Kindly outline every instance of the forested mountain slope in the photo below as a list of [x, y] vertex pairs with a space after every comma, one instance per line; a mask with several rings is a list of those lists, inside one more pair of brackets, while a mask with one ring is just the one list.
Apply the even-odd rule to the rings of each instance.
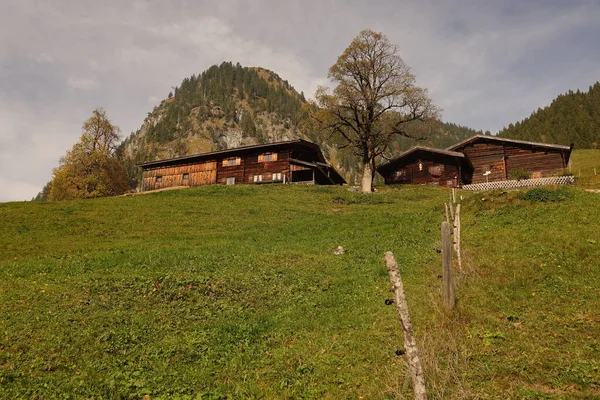
[[499, 136], [509, 138], [568, 145], [572, 143], [578, 148], [597, 148], [600, 141], [600, 82], [596, 82], [587, 92], [572, 91], [559, 95], [548, 107], [540, 108], [522, 121], [510, 125], [499, 132]]

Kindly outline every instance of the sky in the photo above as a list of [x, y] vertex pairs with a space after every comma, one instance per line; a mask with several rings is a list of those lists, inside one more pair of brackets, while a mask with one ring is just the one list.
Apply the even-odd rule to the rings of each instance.
[[140, 127], [147, 114], [183, 79], [224, 61], [268, 68], [311, 98], [319, 85], [328, 85], [327, 70], [363, 28], [381, 32], [400, 48], [400, 55], [411, 68], [420, 86], [427, 88], [436, 105], [442, 109], [442, 120], [493, 133], [549, 104], [558, 94], [577, 89], [586, 90], [600, 78], [600, 1], [511, 0], [497, 1], [472, 0], [370, 1], [334, 0], [171, 1], [137, 0], [0, 0], [0, 202], [30, 200], [49, 181], [60, 157], [80, 138], [82, 125], [95, 108], [103, 107], [125, 137]]

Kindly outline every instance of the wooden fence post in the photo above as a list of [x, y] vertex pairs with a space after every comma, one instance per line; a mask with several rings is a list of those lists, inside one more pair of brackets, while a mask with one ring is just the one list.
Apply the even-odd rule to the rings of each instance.
[[456, 209], [452, 223], [452, 242], [454, 251], [457, 251], [458, 244], [457, 241], [457, 224], [458, 212], [459, 208], [457, 205]]
[[450, 214], [451, 220], [453, 221], [455, 216], [454, 215], [454, 208], [453, 204], [449, 204]]
[[414, 336], [414, 333], [407, 304], [406, 297], [397, 263], [392, 252], [385, 252], [385, 261], [395, 298], [396, 308], [399, 320], [403, 330], [404, 344], [412, 380], [415, 400], [427, 400], [424, 375], [419, 353]]
[[449, 204], [445, 203], [444, 202], [445, 210], [446, 221], [449, 222], [449, 216], [448, 205]]
[[456, 203], [456, 188], [452, 188], [452, 196], [453, 204]]
[[461, 208], [461, 204], [458, 204], [456, 208], [455, 221], [455, 227], [456, 225], [455, 234], [455, 239], [454, 237], [455, 242], [457, 257], [458, 265], [459, 269], [462, 269], [461, 243], [461, 218], [460, 214]]
[[451, 232], [450, 224], [447, 222], [442, 222], [441, 228], [442, 238], [442, 255], [443, 277], [443, 292], [444, 302], [449, 309], [453, 309], [455, 305], [455, 291], [452, 273], [452, 255]]

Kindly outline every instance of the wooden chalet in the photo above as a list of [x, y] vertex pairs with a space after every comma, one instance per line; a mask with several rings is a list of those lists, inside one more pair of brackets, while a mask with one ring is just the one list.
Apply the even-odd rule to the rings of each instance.
[[340, 175], [325, 159], [318, 145], [304, 140], [289, 141], [240, 147], [231, 149], [157, 161], [146, 162], [139, 165], [143, 171], [141, 190], [146, 191], [170, 187], [221, 184], [229, 185], [236, 184], [296, 183], [331, 185], [347, 183]]
[[474, 184], [478, 183], [509, 180], [513, 171], [517, 169], [525, 170], [534, 178], [539, 178], [557, 175], [567, 167], [573, 146], [569, 146], [532, 142], [510, 139], [500, 138], [492, 136], [477, 135], [451, 146], [447, 150], [463, 153], [473, 167], [470, 183]]
[[377, 167], [377, 171], [384, 177], [386, 184], [403, 183], [424, 184], [456, 187], [468, 184], [509, 180], [514, 170], [526, 170], [532, 179], [558, 175], [567, 167], [573, 146], [556, 145], [501, 138], [491, 136], [477, 135], [443, 150], [420, 147], [414, 147], [388, 162]]
[[417, 146], [412, 148], [386, 163], [379, 166], [377, 170], [384, 178], [386, 184], [408, 183], [417, 184], [428, 184], [437, 186], [458, 187], [464, 182], [463, 176], [464, 174], [468, 177], [472, 168], [468, 162], [464, 154], [457, 152]]

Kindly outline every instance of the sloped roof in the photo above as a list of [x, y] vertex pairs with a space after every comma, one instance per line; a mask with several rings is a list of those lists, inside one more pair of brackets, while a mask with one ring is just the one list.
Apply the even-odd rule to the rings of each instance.
[[418, 151], [422, 151], [432, 153], [444, 155], [452, 157], [463, 158], [464, 160], [465, 156], [463, 153], [446, 150], [426, 147], [420, 146], [416, 146], [402, 153], [396, 157], [383, 164], [379, 165], [376, 169], [378, 171], [382, 169], [386, 169], [389, 165], [394, 164], [409, 155]]
[[166, 164], [176, 164], [180, 162], [192, 162], [199, 161], [203, 159], [212, 158], [216, 156], [232, 156], [254, 150], [262, 150], [267, 151], [272, 150], [276, 150], [283, 147], [295, 146], [307, 147], [315, 150], [319, 158], [322, 162], [326, 162], [321, 150], [317, 144], [301, 139], [295, 140], [253, 145], [243, 146], [224, 150], [202, 153], [186, 156], [147, 162], [137, 164], [138, 166], [143, 167], [156, 166]]
[[462, 141], [447, 148], [446, 150], [451, 151], [455, 150], [467, 144], [480, 140], [488, 140], [507, 143], [521, 144], [538, 147], [555, 149], [562, 150], [566, 150], [570, 151], [573, 147], [563, 145], [551, 144], [536, 142], [532, 142], [521, 140], [511, 139], [505, 138], [501, 138], [494, 136], [480, 135], [476, 135], [472, 137]]

